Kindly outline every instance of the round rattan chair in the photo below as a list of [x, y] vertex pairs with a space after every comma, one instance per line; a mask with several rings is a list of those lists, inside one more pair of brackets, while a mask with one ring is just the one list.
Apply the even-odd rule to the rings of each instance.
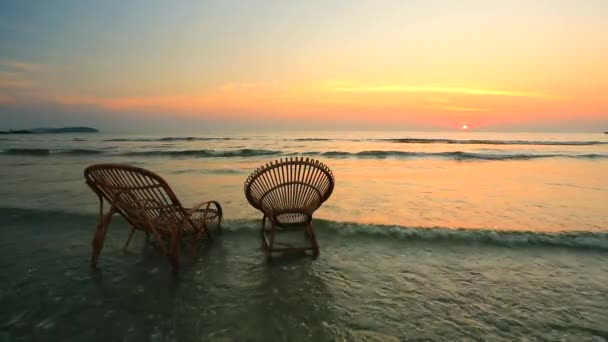
[[[297, 158], [282, 159], [268, 163], [255, 170], [247, 179], [244, 185], [244, 192], [249, 203], [255, 208], [262, 212], [262, 244], [268, 258], [272, 257], [274, 253], [303, 252], [312, 251], [315, 258], [319, 253], [319, 247], [315, 235], [312, 219], [313, 213], [331, 196], [335, 183], [334, 177], [330, 169], [319, 161], [313, 159]], [[278, 242], [276, 238], [277, 232], [288, 230], [303, 230], [309, 243], [305, 246], [295, 246]], [[266, 224], [268, 219], [270, 227]]]

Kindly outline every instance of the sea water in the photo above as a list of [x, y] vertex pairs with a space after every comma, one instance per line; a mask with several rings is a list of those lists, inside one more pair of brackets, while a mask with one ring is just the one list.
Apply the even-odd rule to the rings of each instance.
[[[379, 340], [428, 339], [437, 340], [488, 339], [601, 340], [608, 337], [608, 138], [602, 134], [437, 132], [324, 132], [220, 133], [208, 134], [104, 134], [2, 135], [0, 143], [0, 340], [15, 340], [281, 340]], [[117, 218], [111, 225], [100, 260], [101, 272], [89, 270], [90, 243], [97, 221], [97, 198], [84, 183], [83, 168], [93, 163], [125, 163], [150, 169], [167, 180], [185, 206], [213, 198], [223, 205], [226, 219], [223, 233], [201, 247], [196, 257], [189, 254], [178, 277], [172, 274], [168, 262], [138, 234], [126, 254], [121, 251], [129, 230], [125, 222]], [[337, 180], [333, 195], [314, 216], [322, 253], [318, 259], [291, 257], [267, 263], [261, 253], [258, 226], [261, 215], [247, 204], [242, 187], [247, 176], [259, 166], [274, 159], [300, 157], [320, 159], [331, 168]]]

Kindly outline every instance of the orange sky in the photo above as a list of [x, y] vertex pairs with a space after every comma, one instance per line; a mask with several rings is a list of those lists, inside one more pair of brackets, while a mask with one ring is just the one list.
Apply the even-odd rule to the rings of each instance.
[[63, 12], [50, 5], [13, 4], [0, 15], [0, 113], [8, 113], [16, 108], [50, 105], [59, 108], [77, 108], [81, 111], [138, 117], [149, 115], [189, 119], [219, 117], [229, 120], [277, 120], [296, 123], [317, 122], [399, 125], [414, 123], [442, 128], [459, 127], [464, 121], [475, 129], [506, 124], [535, 125], [582, 121], [604, 125], [608, 119], [608, 3], [603, 1], [540, 1], [533, 4], [521, 0], [501, 3], [471, 0], [460, 3], [448, 1], [409, 2], [393, 1], [346, 3], [337, 2], [283, 3], [212, 4], [197, 2], [174, 4], [154, 1], [144, 8], [134, 4], [109, 3], [99, 9], [69, 3]]

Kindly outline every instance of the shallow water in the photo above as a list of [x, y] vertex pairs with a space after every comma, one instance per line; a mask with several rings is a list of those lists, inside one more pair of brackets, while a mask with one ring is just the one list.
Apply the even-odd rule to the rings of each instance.
[[[608, 139], [591, 134], [402, 133], [353, 133], [303, 132], [249, 135], [225, 134], [212, 136], [52, 135], [0, 136], [0, 340], [311, 340], [394, 340], [413, 339], [450, 340], [597, 340], [608, 339]], [[196, 258], [189, 258], [176, 279], [165, 259], [137, 235], [126, 256], [121, 250], [129, 229], [120, 219], [112, 223], [100, 261], [101, 272], [89, 270], [90, 242], [96, 222], [96, 196], [83, 184], [83, 167], [99, 161], [136, 164], [162, 174], [186, 205], [212, 197], [223, 204], [227, 219], [223, 233], [201, 248]], [[315, 215], [322, 255], [316, 260], [295, 257], [266, 263], [261, 252], [257, 222], [259, 215], [247, 203], [241, 190], [246, 176], [264, 161], [300, 155], [317, 157], [331, 167], [337, 179], [335, 193]]]
[[607, 338], [608, 267], [606, 250], [595, 250], [534, 245], [500, 246], [479, 241], [396, 239], [389, 235], [341, 234], [337, 229], [318, 229], [323, 253], [319, 259], [294, 258], [266, 264], [259, 249], [258, 233], [251, 224], [230, 222], [225, 232], [203, 247], [198, 259], [188, 258], [178, 279], [173, 277], [167, 262], [138, 235], [126, 256], [120, 251], [129, 229], [118, 220], [110, 230], [101, 261], [101, 272], [91, 272], [88, 266], [90, 229], [95, 223], [95, 216], [2, 209], [0, 213], [1, 230], [2, 308], [0, 318], [3, 334], [16, 340], [39, 339], [180, 340], [190, 341], [227, 338], [231, 340], [381, 340], [417, 338], [443, 340], [476, 339], [509, 340], [522, 338], [579, 340], [594, 337]]

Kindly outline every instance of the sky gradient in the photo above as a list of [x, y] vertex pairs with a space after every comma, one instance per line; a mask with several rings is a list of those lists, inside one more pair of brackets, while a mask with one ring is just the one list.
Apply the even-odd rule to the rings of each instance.
[[458, 130], [465, 124], [476, 130], [608, 131], [608, 1], [399, 1], [177, 1], [21, 1], [0, 3], [0, 129], [40, 126], [90, 125], [109, 130], [156, 131], [165, 127], [195, 129], [230, 127], [328, 129], [405, 129]]

